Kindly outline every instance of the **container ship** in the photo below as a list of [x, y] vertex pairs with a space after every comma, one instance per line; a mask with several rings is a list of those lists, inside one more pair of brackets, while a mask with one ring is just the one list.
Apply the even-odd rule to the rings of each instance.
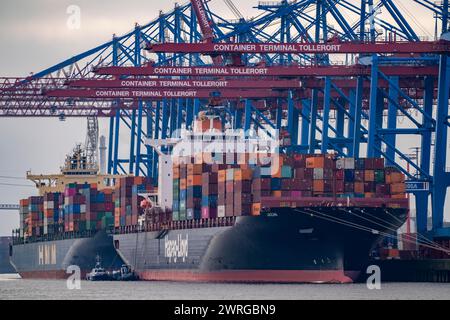
[[[235, 147], [241, 142], [251, 140], [243, 133], [224, 132], [220, 119], [210, 116], [202, 116], [196, 121], [194, 130], [185, 132], [179, 138], [147, 141], [159, 154], [158, 192], [150, 192], [134, 184], [131, 178], [119, 181], [120, 197], [124, 202], [136, 189], [140, 197], [143, 215], [134, 217], [116, 206], [114, 237], [114, 246], [123, 260], [135, 270], [143, 280], [218, 282], [331, 283], [347, 283], [355, 281], [368, 260], [370, 252], [382, 238], [405, 223], [409, 207], [405, 192], [405, 176], [396, 169], [385, 166], [383, 158], [363, 159], [343, 158], [328, 154], [301, 154], [282, 146], [264, 152], [272, 161], [262, 160], [260, 149]], [[139, 222], [127, 224], [126, 219]]]
[[11, 239], [12, 241], [11, 237], [0, 237], [0, 274], [10, 274], [15, 273], [15, 271], [9, 261], [9, 254]]
[[[266, 137], [258, 140], [239, 130], [225, 130], [219, 117], [202, 113], [197, 119], [193, 130], [185, 130], [176, 138], [146, 141], [158, 154], [158, 179], [129, 176], [101, 176], [94, 170], [88, 171], [80, 147], [66, 161], [62, 177], [55, 182], [44, 184], [39, 176], [28, 176], [41, 186], [41, 196], [21, 200], [21, 227], [14, 235], [10, 261], [23, 278], [65, 278], [68, 265], [78, 265], [83, 273], [87, 273], [100, 255], [104, 268], [117, 268], [126, 263], [144, 280], [226, 282], [327, 283], [347, 283], [355, 281], [368, 260], [371, 250], [384, 236], [404, 223], [408, 212], [408, 201], [405, 195], [405, 176], [396, 169], [385, 166], [383, 159], [363, 159], [343, 158], [330, 154], [302, 154], [289, 149], [283, 139]], [[102, 183], [104, 177], [115, 182], [109, 187]]]
[[52, 175], [37, 175], [27, 174], [27, 178], [35, 182], [40, 194], [20, 201], [20, 226], [19, 230], [14, 230], [9, 252], [10, 262], [22, 278], [37, 278], [62, 279], [70, 276], [65, 272], [69, 266], [75, 265], [79, 267], [83, 277], [91, 270], [99, 256], [104, 266], [110, 270], [119, 268], [123, 262], [113, 246], [112, 238], [108, 231], [114, 223], [113, 189], [105, 184], [118, 176], [99, 174], [98, 166], [89, 160], [84, 149], [79, 144], [67, 158], [60, 174]]

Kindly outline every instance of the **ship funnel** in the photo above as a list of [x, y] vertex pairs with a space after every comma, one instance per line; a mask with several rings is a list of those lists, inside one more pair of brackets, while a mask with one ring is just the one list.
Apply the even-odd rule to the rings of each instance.
[[99, 149], [99, 158], [100, 174], [106, 174], [106, 151], [107, 149], [106, 144], [106, 140], [105, 136], [102, 135], [99, 140], [100, 140]]

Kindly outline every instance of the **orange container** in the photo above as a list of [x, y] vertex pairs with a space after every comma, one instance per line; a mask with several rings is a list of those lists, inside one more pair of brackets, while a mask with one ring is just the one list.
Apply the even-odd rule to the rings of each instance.
[[324, 157], [309, 157], [307, 158], [306, 159], [306, 168], [324, 168]]
[[375, 198], [375, 193], [365, 193], [365, 198]]
[[282, 161], [281, 161], [277, 164], [272, 164], [271, 169], [271, 176], [274, 178], [281, 178], [282, 176], [282, 169], [281, 171], [282, 165]]
[[186, 190], [187, 188], [187, 179], [180, 179], [180, 189], [182, 190]]
[[371, 182], [375, 181], [375, 177], [374, 170], [365, 170], [364, 173], [364, 181], [367, 182]]
[[237, 181], [245, 181], [252, 180], [253, 175], [253, 171], [250, 169], [236, 169], [234, 172], [234, 180]]
[[354, 189], [355, 193], [362, 194], [364, 194], [364, 183], [362, 182], [355, 182], [354, 185]]
[[399, 194], [393, 194], [392, 193], [391, 198], [396, 199], [404, 199], [406, 198], [406, 194], [405, 193], [401, 193]]
[[219, 170], [218, 173], [218, 182], [225, 182], [226, 180], [226, 172], [228, 171], [224, 170]]
[[50, 218], [54, 216], [54, 210], [52, 209], [48, 209], [44, 211], [45, 216], [48, 218]]
[[134, 180], [134, 184], [137, 185], [142, 185], [144, 180], [144, 178], [139, 176], [140, 177], [135, 177]]
[[203, 132], [208, 131], [213, 129], [215, 130], [222, 131], [222, 121], [221, 123], [220, 119], [205, 119], [203, 120], [196, 120], [196, 122], [195, 127], [197, 131]]
[[20, 199], [20, 203], [19, 201], [21, 207], [25, 207], [29, 205], [29, 199], [22, 199], [21, 201]]
[[280, 198], [282, 196], [282, 192], [278, 190], [274, 191], [272, 191], [272, 196], [275, 197]]
[[180, 171], [179, 167], [175, 168], [173, 170], [173, 178], [175, 179], [179, 179], [180, 177]]
[[313, 191], [316, 192], [324, 192], [324, 181], [322, 180], [314, 180], [313, 183]]
[[261, 213], [261, 203], [253, 203], [252, 206], [252, 216], [259, 216]]
[[187, 178], [187, 187], [196, 186], [202, 186], [202, 175], [189, 175]]
[[392, 194], [396, 194], [405, 193], [405, 184], [403, 183], [393, 183], [392, 185], [391, 183], [390, 189]]
[[203, 154], [202, 152], [199, 152], [195, 154], [193, 158], [194, 161], [192, 161], [196, 164], [200, 164], [204, 163], [204, 159]]
[[394, 184], [399, 183], [403, 183], [405, 180], [405, 175], [402, 173], [397, 172], [393, 172], [392, 174], [391, 172], [391, 183]]
[[201, 164], [188, 164], [187, 167], [187, 171], [188, 175], [200, 175], [204, 172], [202, 172], [203, 169]]
[[387, 184], [392, 184], [401, 183], [405, 181], [405, 178], [404, 174], [397, 172], [386, 172], [385, 178]]
[[109, 195], [113, 194], [114, 190], [110, 188], [104, 188], [106, 189], [102, 189], [102, 192], [105, 194]]

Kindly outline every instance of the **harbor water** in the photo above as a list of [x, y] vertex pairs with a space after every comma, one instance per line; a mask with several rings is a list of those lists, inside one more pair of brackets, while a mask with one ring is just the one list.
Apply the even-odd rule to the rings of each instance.
[[343, 285], [315, 284], [226, 284], [200, 283], [148, 282], [93, 282], [81, 281], [81, 289], [68, 290], [66, 280], [25, 280], [15, 275], [0, 275], [0, 300], [11, 299], [32, 299], [53, 300], [57, 299], [70, 300], [195, 300], [311, 300], [323, 299], [328, 300], [356, 300], [360, 299], [367, 300], [372, 299], [376, 300], [417, 299], [450, 299], [450, 285], [443, 283], [381, 283], [381, 289], [369, 290], [365, 284], [347, 284]]

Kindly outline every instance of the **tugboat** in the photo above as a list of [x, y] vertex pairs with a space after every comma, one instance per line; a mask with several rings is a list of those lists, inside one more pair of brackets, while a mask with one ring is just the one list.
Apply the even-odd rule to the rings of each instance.
[[139, 280], [139, 279], [137, 275], [131, 268], [129, 265], [123, 264], [119, 271], [113, 271], [112, 275], [112, 279], [118, 281], [135, 281]]
[[91, 272], [86, 275], [86, 280], [91, 281], [107, 281], [111, 280], [111, 278], [107, 271], [102, 267], [100, 258], [101, 257], [97, 256], [97, 261], [95, 266], [91, 271]]

